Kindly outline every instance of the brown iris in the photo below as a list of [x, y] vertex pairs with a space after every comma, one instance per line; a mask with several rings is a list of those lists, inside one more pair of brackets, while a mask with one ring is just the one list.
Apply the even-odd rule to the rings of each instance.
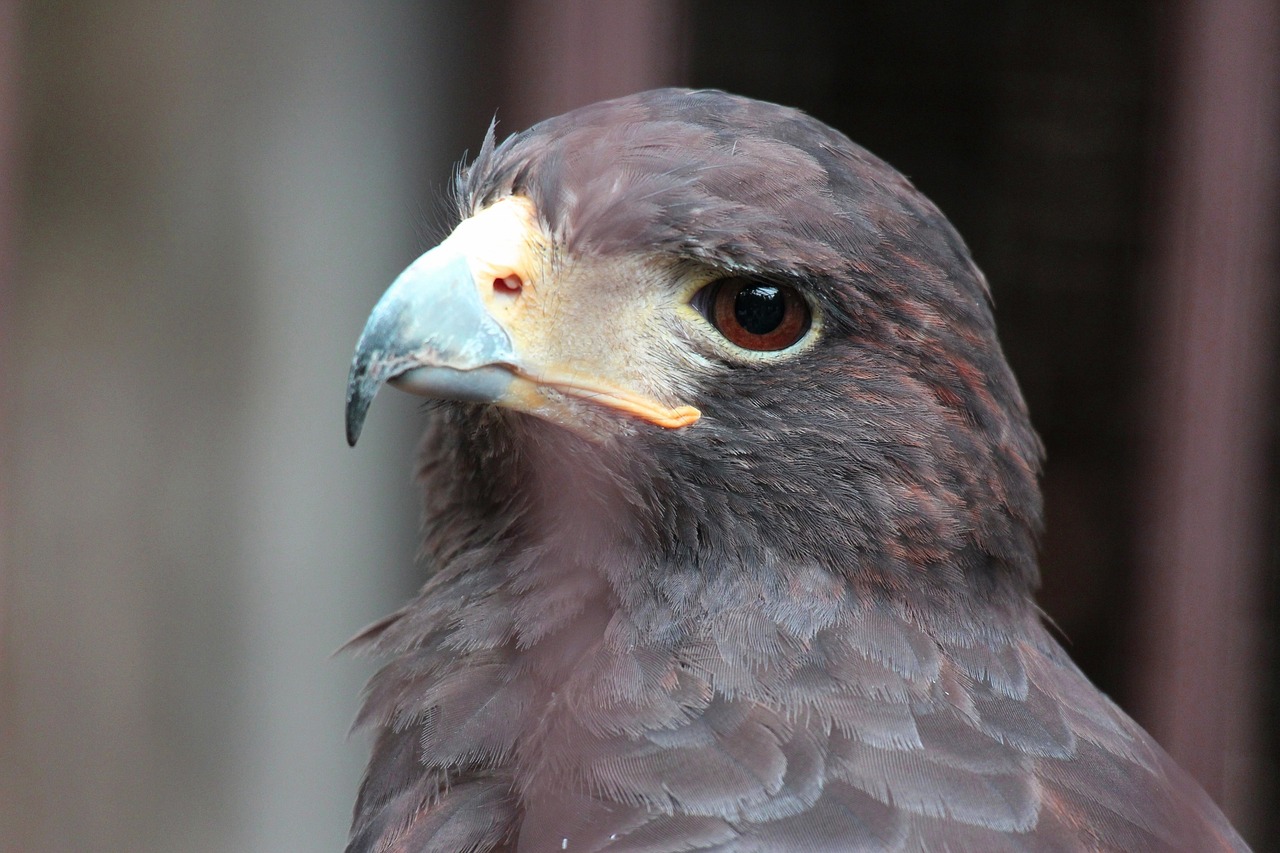
[[800, 340], [810, 328], [811, 318], [808, 305], [795, 289], [787, 285], [734, 277], [716, 281], [699, 293], [695, 304], [715, 327], [732, 343], [745, 349], [756, 351], [775, 351], [785, 349]]

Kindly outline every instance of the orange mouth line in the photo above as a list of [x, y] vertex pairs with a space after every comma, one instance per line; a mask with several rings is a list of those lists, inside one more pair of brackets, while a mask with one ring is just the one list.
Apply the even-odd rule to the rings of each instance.
[[651, 399], [625, 390], [605, 386], [577, 379], [560, 378], [530, 374], [520, 371], [523, 377], [537, 384], [555, 388], [569, 394], [604, 405], [667, 429], [676, 429], [691, 425], [700, 419], [701, 413], [697, 408], [685, 405], [673, 408], [665, 406]]

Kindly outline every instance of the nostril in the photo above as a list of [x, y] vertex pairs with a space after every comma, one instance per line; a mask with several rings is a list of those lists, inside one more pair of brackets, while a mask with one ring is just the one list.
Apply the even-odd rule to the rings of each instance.
[[518, 296], [522, 290], [523, 286], [523, 280], [517, 275], [512, 274], [502, 277], [496, 277], [493, 281], [493, 287], [495, 295], [511, 297]]

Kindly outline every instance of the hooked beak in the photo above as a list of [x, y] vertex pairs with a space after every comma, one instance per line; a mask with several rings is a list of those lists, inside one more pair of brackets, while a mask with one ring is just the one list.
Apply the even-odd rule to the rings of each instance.
[[521, 318], [537, 310], [522, 306], [521, 299], [536, 303], [537, 275], [547, 245], [528, 199], [512, 196], [500, 200], [462, 223], [446, 240], [414, 261], [395, 281], [376, 304], [359, 339], [350, 370], [346, 398], [346, 434], [349, 445], [355, 445], [373, 399], [384, 382], [425, 397], [503, 405], [545, 416], [553, 407], [545, 391], [586, 399], [664, 427], [677, 428], [695, 422], [701, 414], [690, 406], [669, 407], [596, 376], [535, 362], [521, 354]]

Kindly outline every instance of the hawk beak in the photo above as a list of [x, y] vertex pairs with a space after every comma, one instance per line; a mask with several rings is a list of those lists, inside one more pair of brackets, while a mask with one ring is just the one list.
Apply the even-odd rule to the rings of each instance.
[[445, 245], [425, 253], [400, 275], [376, 305], [358, 342], [349, 375], [346, 404], [346, 429], [348, 444], [355, 446], [372, 400], [384, 382], [423, 396], [491, 403], [499, 401], [511, 385], [516, 357], [509, 333], [493, 319], [481, 303], [467, 259]]
[[373, 399], [384, 383], [424, 397], [503, 405], [555, 419], [556, 404], [545, 392], [586, 399], [670, 429], [687, 425], [699, 419], [698, 410], [687, 406], [671, 408], [596, 376], [522, 358], [521, 333], [536, 323], [520, 322], [537, 308], [522, 307], [521, 299], [536, 303], [533, 291], [548, 284], [537, 280], [547, 246], [529, 200], [513, 195], [497, 202], [462, 223], [446, 240], [417, 259], [395, 281], [376, 304], [359, 339], [350, 370], [346, 398], [346, 434], [349, 445], [355, 446]]

